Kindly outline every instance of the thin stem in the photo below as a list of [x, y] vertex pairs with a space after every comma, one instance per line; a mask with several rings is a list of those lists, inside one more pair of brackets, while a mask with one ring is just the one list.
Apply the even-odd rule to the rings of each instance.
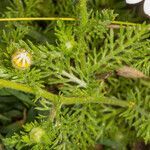
[[[89, 96], [85, 97], [65, 97], [61, 95], [56, 95], [52, 93], [45, 91], [47, 90], [40, 89], [38, 92], [40, 93], [41, 97], [45, 98], [49, 100], [55, 104], [57, 104], [59, 102], [63, 105], [79, 104], [90, 103], [106, 104], [111, 105], [123, 107], [128, 107], [129, 105], [129, 103], [125, 101], [117, 99], [108, 98], [103, 96], [97, 97], [93, 97]], [[0, 87], [3, 88], [8, 88], [24, 92], [34, 94], [34, 95], [36, 94], [35, 90], [28, 86], [23, 84], [17, 83], [10, 81], [2, 79], [0, 79]]]
[[[30, 18], [0, 18], [0, 22], [16, 21], [51, 21], [56, 20], [71, 21], [75, 21], [80, 20], [76, 18], [72, 18], [56, 17], [30, 17], [32, 18], [28, 17]], [[86, 7], [85, 7], [86, 5], [85, 0], [83, 1], [85, 2], [80, 2], [81, 12], [81, 17], [82, 15], [81, 19], [84, 25], [85, 24], [87, 23], [88, 16], [86, 11]], [[140, 24], [128, 22], [118, 21], [112, 21], [112, 24], [121, 25], [126, 25], [135, 26], [140, 25]], [[84, 7], [84, 12], [83, 10]]]
[[142, 25], [140, 24], [129, 22], [117, 21], [113, 21], [110, 23], [115, 24], [122, 25], [135, 26]]
[[[54, 20], [58, 21], [56, 20], [71, 21], [79, 21], [80, 19], [76, 18], [72, 18], [56, 17], [33, 17], [31, 18], [0, 18], [0, 22], [4, 22], [17, 21], [56, 21]], [[115, 28], [117, 29], [121, 27], [119, 26], [128, 26], [126, 25], [130, 26], [133, 26], [142, 25], [140, 24], [130, 22], [116, 21], [112, 21], [112, 23], [107, 27], [111, 28]], [[83, 25], [87, 22], [87, 18], [88, 18], [86, 14], [86, 17], [82, 17], [81, 20], [82, 19], [82, 23]], [[83, 11], [80, 12], [83, 13]], [[150, 28], [149, 29], [150, 31]]]
[[60, 20], [67, 21], [74, 21], [78, 19], [74, 18], [63, 18], [59, 17], [61, 18], [57, 17], [34, 17], [36, 18], [33, 17], [31, 18], [0, 18], [0, 22], [15, 21], [43, 21], [41, 20], [46, 21]]

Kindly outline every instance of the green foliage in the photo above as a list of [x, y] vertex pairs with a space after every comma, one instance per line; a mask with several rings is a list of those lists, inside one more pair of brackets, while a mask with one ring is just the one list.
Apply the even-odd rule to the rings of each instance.
[[[97, 8], [107, 5], [112, 5], [118, 12], [120, 5], [126, 5], [120, 1], [115, 5], [117, 1], [103, 1], [89, 0], [87, 3], [85, 0], [77, 1], [70, 0], [66, 1], [23, 0], [13, 0], [2, 4], [8, 6], [7, 11], [4, 8], [4, 17], [29, 17], [48, 16], [79, 17], [79, 20], [72, 22], [65, 21], [47, 22], [5, 22], [1, 28], [0, 53], [0, 129], [1, 140], [6, 150], [14, 150], [12, 149], [23, 150], [29, 149], [38, 150], [47, 150], [51, 149], [61, 150], [94, 149], [96, 144], [103, 144], [104, 148], [124, 150], [128, 147], [132, 148], [133, 143], [141, 139], [146, 143], [150, 143], [150, 92], [149, 88], [150, 64], [150, 60], [149, 56], [150, 50], [150, 34], [149, 25], [145, 24], [131, 26], [123, 25], [116, 29], [111, 23], [116, 20], [117, 15], [111, 9], [99, 11], [91, 11], [90, 7]], [[16, 68], [12, 65], [12, 56], [18, 49], [24, 49], [32, 55], [32, 62], [31, 67], [24, 70]], [[117, 70], [124, 66], [130, 66], [144, 73], [147, 78], [134, 79], [122, 77], [117, 74]], [[7, 85], [3, 82], [7, 80], [11, 81], [12, 85]]]
[[88, 5], [88, 7], [89, 9], [98, 10], [106, 8], [112, 9], [116, 12], [115, 13], [119, 14], [118, 19], [123, 21], [127, 21], [127, 20], [132, 22], [147, 21], [149, 22], [149, 18], [148, 20], [141, 10], [142, 5], [127, 5], [125, 1], [126, 0], [88, 0], [89, 7]]

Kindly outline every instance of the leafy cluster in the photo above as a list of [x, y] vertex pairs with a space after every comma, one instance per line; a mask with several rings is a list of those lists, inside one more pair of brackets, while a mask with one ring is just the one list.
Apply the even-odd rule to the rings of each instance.
[[[150, 143], [150, 92], [149, 88], [150, 64], [150, 39], [149, 41], [150, 34], [149, 25], [144, 24], [132, 26], [120, 26], [117, 30], [111, 23], [115, 20], [117, 16], [112, 10], [94, 11], [87, 12], [86, 0], [72, 1], [73, 0], [57, 2], [58, 1], [30, 0], [14, 0], [7, 4], [11, 6], [4, 10], [4, 17], [31, 17], [55, 15], [60, 16], [71, 15], [80, 18], [73, 22], [58, 21], [49, 23], [33, 22], [29, 21], [25, 22], [9, 22], [3, 23], [1, 31], [0, 50], [0, 114], [1, 139], [5, 149], [15, 149], [19, 150], [26, 149], [40, 150], [47, 149], [65, 150], [74, 149], [93, 149], [96, 144], [102, 144], [107, 148], [125, 150], [138, 140], [142, 140], [146, 143]], [[16, 68], [12, 65], [12, 55], [19, 49], [26, 49], [32, 56], [32, 63], [31, 67], [24, 70]], [[117, 70], [124, 66], [128, 66], [142, 72], [147, 78], [126, 78], [117, 74]], [[89, 7], [97, 1], [88, 0]], [[11, 83], [9, 85], [4, 83]]]

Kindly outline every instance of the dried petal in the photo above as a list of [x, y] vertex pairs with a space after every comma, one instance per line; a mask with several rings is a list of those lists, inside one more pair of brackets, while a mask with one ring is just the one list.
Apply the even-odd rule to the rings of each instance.
[[149, 78], [140, 71], [134, 68], [126, 66], [123, 67], [117, 70], [117, 74], [120, 76], [127, 78]]

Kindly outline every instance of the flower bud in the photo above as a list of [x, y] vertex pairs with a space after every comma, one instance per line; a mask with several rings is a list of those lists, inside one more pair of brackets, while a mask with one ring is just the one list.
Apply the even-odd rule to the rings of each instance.
[[31, 54], [27, 51], [23, 49], [19, 49], [21, 50], [17, 50], [12, 56], [12, 65], [16, 68], [22, 70], [28, 69], [31, 65], [32, 59]]
[[72, 42], [68, 41], [65, 43], [66, 48], [68, 49], [72, 49], [73, 45]]
[[29, 135], [30, 136], [30, 140], [34, 143], [40, 143], [42, 139], [42, 138], [45, 134], [45, 132], [42, 128], [38, 127], [36, 127], [32, 129]]

